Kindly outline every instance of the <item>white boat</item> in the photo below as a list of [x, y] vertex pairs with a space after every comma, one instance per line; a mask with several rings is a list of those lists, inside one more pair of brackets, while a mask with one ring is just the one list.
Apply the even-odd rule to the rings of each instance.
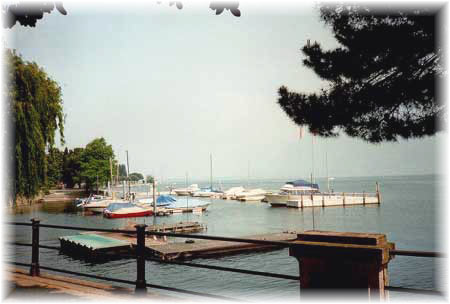
[[205, 201], [197, 199], [193, 199], [189, 197], [185, 197], [187, 198], [180, 198], [173, 201], [168, 205], [163, 207], [170, 209], [177, 209], [182, 208], [180, 209], [187, 208], [196, 208], [198, 207], [206, 209], [207, 206], [209, 206], [209, 203], [205, 203]]
[[302, 180], [295, 180], [297, 181], [288, 182], [283, 186], [281, 187], [279, 192], [274, 194], [266, 194], [264, 199], [274, 207], [283, 207], [287, 206], [287, 200], [297, 200], [302, 198], [302, 196], [310, 195], [315, 193], [319, 193], [319, 188], [317, 184], [310, 183], [306, 181]]
[[317, 184], [313, 184], [300, 180], [289, 182], [280, 189], [280, 193], [276, 194], [266, 194], [266, 200], [274, 207], [292, 207], [296, 208], [313, 207], [343, 206], [373, 204], [379, 204], [381, 200], [378, 183], [377, 185], [375, 193], [336, 193], [332, 192], [325, 193], [319, 192], [319, 188]]
[[187, 196], [196, 191], [199, 191], [200, 189], [197, 184], [193, 184], [186, 188], [184, 188], [174, 189], [175, 194], [179, 196]]
[[196, 191], [192, 193], [191, 194], [192, 197], [211, 197], [220, 195], [222, 192], [209, 188], [203, 188], [198, 191]]
[[260, 188], [256, 189], [246, 190], [236, 195], [236, 199], [241, 201], [256, 200], [262, 200], [267, 193], [267, 191], [262, 189], [258, 189]]
[[89, 202], [82, 205], [80, 206], [82, 207], [84, 211], [90, 211], [94, 213], [103, 213], [103, 210], [108, 207], [111, 203], [129, 203], [129, 201], [121, 200], [117, 200], [107, 199], [109, 200], [104, 200]]
[[99, 201], [107, 199], [111, 199], [110, 198], [105, 196], [99, 195], [94, 194], [86, 198], [78, 198], [75, 200], [75, 204], [78, 206], [82, 206], [84, 204], [95, 201]]
[[235, 199], [236, 195], [238, 195], [246, 190], [245, 189], [245, 188], [241, 186], [237, 187], [233, 187], [223, 192], [220, 197], [223, 199]]

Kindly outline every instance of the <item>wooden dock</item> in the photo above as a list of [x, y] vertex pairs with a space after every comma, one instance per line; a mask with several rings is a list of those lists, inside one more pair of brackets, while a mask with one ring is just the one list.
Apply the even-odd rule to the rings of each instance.
[[[179, 223], [168, 224], [150, 225], [146, 227], [146, 231], [155, 232], [185, 232], [189, 233], [198, 232], [208, 229], [206, 225], [198, 222], [177, 222]], [[122, 229], [127, 230], [134, 230], [137, 223], [134, 222], [130, 222]]]
[[[8, 267], [5, 272], [5, 278], [10, 288], [6, 300], [35, 301], [46, 301], [48, 299], [87, 301], [86, 300], [124, 300], [136, 300], [133, 288], [120, 287], [108, 284], [78, 279], [66, 276], [50, 274], [43, 272], [38, 276], [30, 276], [29, 271], [17, 268]], [[161, 301], [164, 300], [180, 300], [180, 298], [160, 294], [153, 291], [144, 294], [139, 294], [140, 299]]]
[[[192, 243], [180, 242], [174, 242], [163, 244], [151, 244], [150, 246], [146, 246], [148, 250], [153, 255], [163, 260], [186, 259], [202, 258], [222, 255], [243, 253], [244, 252], [250, 252], [272, 250], [280, 248], [273, 245], [256, 244], [237, 242], [220, 241], [210, 240], [196, 240]], [[297, 233], [294, 232], [290, 233], [275, 233], [249, 236], [245, 236], [242, 238], [258, 240], [279, 241], [293, 241], [297, 239]]]

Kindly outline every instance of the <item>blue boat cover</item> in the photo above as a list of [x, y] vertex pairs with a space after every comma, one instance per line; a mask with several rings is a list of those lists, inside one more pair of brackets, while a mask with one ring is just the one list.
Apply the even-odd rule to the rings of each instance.
[[111, 212], [113, 212], [123, 208], [135, 207], [139, 207], [138, 206], [132, 203], [110, 203], [105, 209]]
[[161, 195], [157, 198], [156, 202], [158, 207], [159, 206], [168, 205], [174, 202], [176, 202], [176, 199], [169, 195]]
[[296, 180], [294, 181], [288, 182], [285, 184], [290, 184], [296, 187], [301, 187], [301, 186], [305, 187], [309, 187], [317, 189], [319, 189], [319, 188], [318, 184], [313, 184], [304, 180]]

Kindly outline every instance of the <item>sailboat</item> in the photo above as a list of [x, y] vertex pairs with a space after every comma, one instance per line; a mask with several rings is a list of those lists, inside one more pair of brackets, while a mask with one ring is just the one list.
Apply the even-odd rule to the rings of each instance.
[[213, 188], [212, 175], [212, 154], [210, 154], [210, 186], [208, 187], [199, 189], [199, 190], [192, 193], [191, 196], [196, 197], [209, 197], [216, 196], [222, 193], [221, 191], [216, 190]]

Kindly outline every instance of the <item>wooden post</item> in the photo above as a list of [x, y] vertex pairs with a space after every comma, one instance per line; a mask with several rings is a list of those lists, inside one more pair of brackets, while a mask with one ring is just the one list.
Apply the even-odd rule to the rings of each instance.
[[365, 196], [365, 191], [363, 191], [363, 205], [365, 205], [366, 195]]
[[110, 185], [111, 195], [113, 199], [115, 199], [115, 195], [114, 195], [112, 187], [113, 187], [113, 179], [112, 164], [112, 160], [113, 159], [109, 158], [110, 166], [110, 175], [111, 181]]
[[322, 195], [322, 207], [325, 207], [325, 195]]
[[345, 192], [343, 192], [343, 206], [345, 206]]
[[38, 219], [33, 218], [32, 220], [31, 218], [32, 226], [32, 258], [30, 271], [30, 275], [33, 276], [39, 276], [40, 274], [39, 261], [39, 226], [40, 220]]
[[154, 177], [153, 180], [153, 187], [152, 185], [153, 191], [153, 208], [154, 216], [156, 216], [156, 192], [155, 194], [156, 181]]
[[387, 295], [384, 289], [388, 283], [387, 268], [391, 257], [389, 251], [395, 248], [395, 244], [388, 243], [384, 234], [342, 232], [322, 231], [306, 231], [298, 235], [298, 240], [293, 242], [289, 250], [289, 254], [298, 260], [300, 272], [300, 294], [303, 300], [314, 297], [330, 296], [348, 299], [348, 296], [353, 294], [363, 296], [366, 300], [368, 296], [372, 300], [385, 300]]
[[137, 236], [136, 256], [137, 264], [137, 276], [135, 288], [135, 293], [147, 293], [145, 274], [145, 228], [148, 226], [144, 224], [135, 225]]
[[301, 207], [303, 210], [304, 205], [303, 207], [303, 194], [301, 194]]
[[379, 189], [379, 185], [377, 181], [376, 184], [376, 192], [378, 204], [382, 203], [381, 202], [381, 197]]

